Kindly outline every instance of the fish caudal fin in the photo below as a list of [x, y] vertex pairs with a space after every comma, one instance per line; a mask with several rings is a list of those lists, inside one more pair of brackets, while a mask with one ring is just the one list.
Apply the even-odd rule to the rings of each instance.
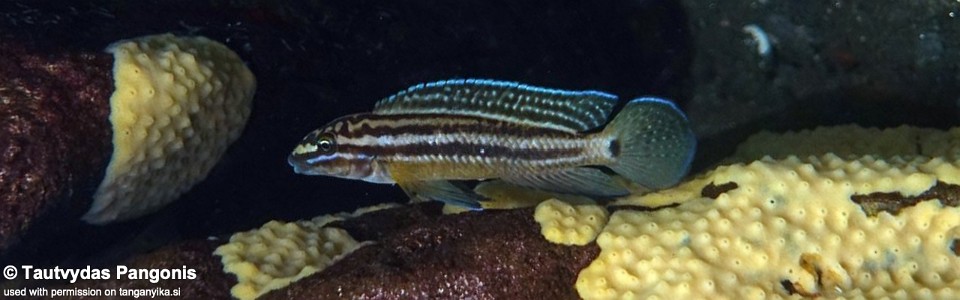
[[677, 184], [688, 171], [695, 149], [696, 141], [685, 116], [672, 102], [657, 98], [648, 97], [635, 99], [629, 102], [604, 130], [604, 134], [609, 134], [614, 137], [609, 147], [616, 161], [608, 166], [615, 172], [638, 184], [651, 189], [662, 189]]

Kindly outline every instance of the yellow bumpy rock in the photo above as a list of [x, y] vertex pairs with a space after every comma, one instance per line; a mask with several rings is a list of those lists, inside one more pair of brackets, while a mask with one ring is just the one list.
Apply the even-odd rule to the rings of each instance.
[[217, 248], [213, 254], [221, 256], [225, 272], [235, 274], [239, 282], [230, 290], [233, 296], [242, 300], [255, 299], [271, 290], [280, 289], [299, 279], [320, 271], [331, 265], [338, 259], [361, 247], [364, 243], [358, 243], [345, 230], [326, 226], [330, 223], [355, 217], [371, 212], [397, 207], [397, 204], [387, 203], [357, 209], [351, 213], [344, 212], [316, 217], [308, 221], [300, 221], [288, 223], [276, 221], [269, 222], [258, 229], [231, 235], [230, 242]]
[[[243, 300], [254, 299], [271, 290], [287, 286], [291, 282], [295, 281], [321, 270], [332, 264], [339, 257], [354, 250], [359, 244], [344, 229], [324, 227], [320, 224], [306, 221], [287, 223], [272, 221], [258, 229], [234, 234], [229, 243], [219, 247], [214, 253], [221, 256], [225, 272], [237, 275], [238, 283], [230, 290], [233, 296]], [[330, 219], [324, 219], [323, 223]]]
[[729, 162], [748, 162], [767, 156], [780, 159], [789, 156], [805, 157], [811, 155], [822, 155], [830, 153], [843, 157], [870, 155], [875, 157], [916, 156], [940, 157], [953, 160], [957, 158], [957, 145], [960, 128], [955, 128], [948, 131], [907, 126], [886, 129], [864, 128], [852, 124], [833, 127], [821, 127], [811, 130], [778, 134], [764, 132], [753, 135], [740, 145]]
[[560, 200], [552, 199], [540, 203], [535, 210], [534, 219], [540, 224], [542, 235], [550, 242], [567, 245], [586, 245], [593, 241], [607, 221], [608, 212], [603, 206], [590, 204], [574, 206]]
[[98, 224], [133, 218], [156, 210], [175, 199], [206, 176], [232, 141], [239, 136], [250, 113], [250, 107], [255, 88], [254, 76], [237, 55], [224, 45], [202, 37], [177, 37], [165, 34], [117, 42], [106, 49], [115, 56], [114, 71], [115, 91], [110, 100], [114, 151], [105, 176], [94, 196], [94, 202], [84, 218], [87, 222]]
[[[621, 200], [617, 205], [633, 205], [654, 202], [683, 204], [650, 212], [616, 211], [597, 239], [601, 252], [598, 258], [580, 273], [575, 287], [584, 299], [676, 298], [757, 299], [804, 297], [855, 297], [951, 298], [960, 290], [960, 258], [953, 248], [960, 238], [960, 208], [943, 206], [938, 200], [923, 201], [914, 206], [904, 208], [895, 215], [886, 212], [870, 217], [850, 197], [880, 192], [898, 192], [905, 196], [916, 196], [939, 182], [960, 184], [957, 164], [937, 158], [895, 156], [887, 160], [866, 156], [855, 159], [844, 159], [832, 154], [804, 158], [790, 157], [780, 160], [766, 158], [747, 164], [723, 166], [670, 190]], [[700, 195], [704, 188], [710, 184], [727, 187], [715, 195]], [[668, 200], [673, 196], [689, 198]]]

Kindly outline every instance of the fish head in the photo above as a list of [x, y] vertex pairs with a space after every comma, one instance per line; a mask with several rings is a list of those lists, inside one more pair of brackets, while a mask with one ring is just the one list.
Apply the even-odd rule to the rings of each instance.
[[307, 175], [320, 175], [351, 179], [359, 179], [374, 182], [382, 182], [382, 173], [371, 155], [354, 151], [349, 147], [343, 147], [349, 135], [349, 123], [353, 116], [348, 116], [333, 121], [326, 125], [306, 135], [294, 149], [288, 158], [288, 162], [294, 169], [295, 173]]

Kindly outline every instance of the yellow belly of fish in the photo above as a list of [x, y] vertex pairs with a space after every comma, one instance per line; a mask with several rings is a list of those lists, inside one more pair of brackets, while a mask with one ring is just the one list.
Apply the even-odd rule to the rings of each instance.
[[545, 172], [583, 165], [584, 163], [554, 165], [547, 167], [526, 166], [519, 162], [501, 163], [480, 161], [472, 162], [438, 161], [440, 162], [393, 162], [383, 163], [394, 182], [441, 180], [478, 180], [503, 177], [508, 174]]
[[385, 164], [386, 169], [393, 180], [397, 182], [439, 180], [474, 180], [500, 177], [511, 168], [505, 168], [501, 165], [493, 164], [453, 162], [432, 162], [428, 163], [416, 162], [393, 162]]
[[[501, 155], [497, 156], [453, 156], [433, 155], [381, 157], [377, 163], [386, 170], [393, 182], [401, 182], [442, 180], [478, 180], [504, 177], [509, 175], [539, 173], [564, 170], [569, 168], [592, 165], [606, 165], [612, 163], [611, 155], [605, 152], [608, 138], [600, 135], [592, 135], [582, 137], [586, 144], [579, 144], [574, 147], [564, 147], [558, 142], [542, 141], [541, 144], [549, 146], [547, 151], [558, 149], [579, 149], [579, 151], [569, 152], [558, 156], [527, 154], [526, 158]], [[538, 150], [528, 149], [533, 152]]]

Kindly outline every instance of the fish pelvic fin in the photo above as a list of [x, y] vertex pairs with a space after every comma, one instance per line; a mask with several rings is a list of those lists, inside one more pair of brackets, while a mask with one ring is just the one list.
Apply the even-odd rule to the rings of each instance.
[[651, 189], [663, 189], [677, 184], [687, 173], [696, 148], [696, 139], [684, 114], [671, 102], [663, 99], [651, 97], [644, 97], [631, 100], [610, 123], [602, 133], [612, 136], [608, 147], [615, 161], [607, 166], [617, 173], [638, 184]]
[[470, 210], [483, 210], [479, 201], [487, 200], [482, 196], [478, 195], [474, 192], [465, 190], [445, 180], [433, 180], [431, 181], [412, 181], [402, 182], [398, 181], [397, 183], [411, 199], [412, 202], [433, 201], [440, 201], [448, 204], [466, 208]]

